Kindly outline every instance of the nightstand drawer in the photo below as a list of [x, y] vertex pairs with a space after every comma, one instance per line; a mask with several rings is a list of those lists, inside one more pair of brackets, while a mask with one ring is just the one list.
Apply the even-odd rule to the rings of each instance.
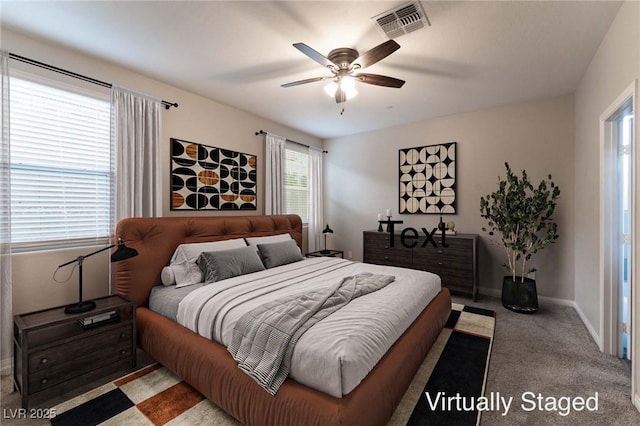
[[104, 347], [100, 350], [94, 353], [85, 354], [84, 356], [75, 356], [73, 347], [66, 348], [69, 353], [67, 363], [59, 363], [55, 366], [51, 366], [32, 373], [29, 378], [29, 393], [32, 394], [49, 387], [65, 381], [101, 367], [132, 356], [132, 352], [131, 341], [121, 340], [118, 344]]
[[35, 352], [29, 355], [29, 367], [30, 371], [35, 372], [47, 368], [51, 369], [62, 363], [69, 362], [70, 358], [76, 358], [118, 345], [124, 342], [131, 346], [132, 332], [131, 323], [129, 322], [124, 325], [104, 333], [98, 333], [74, 342], [73, 345], [58, 345], [41, 351]]

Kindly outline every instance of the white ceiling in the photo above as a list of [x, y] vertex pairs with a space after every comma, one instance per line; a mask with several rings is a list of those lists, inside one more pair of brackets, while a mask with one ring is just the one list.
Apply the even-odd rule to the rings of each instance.
[[0, 23], [10, 29], [49, 40], [103, 59], [228, 105], [259, 115], [322, 138], [328, 138], [379, 129], [446, 115], [573, 92], [620, 6], [619, 2], [572, 2], [558, 1], [536, 2], [421, 2], [433, 26], [395, 39], [402, 48], [365, 71], [407, 80], [403, 88], [397, 89], [360, 84], [357, 98], [339, 106], [323, 92], [323, 82], [282, 89], [281, 84], [296, 80], [331, 74], [293, 47], [292, 43], [303, 42], [324, 55], [336, 47], [352, 47], [362, 53], [387, 40], [371, 18], [404, 2], [400, 1], [346, 1], [176, 2], [160, 1], [130, 2], [15, 2], [2, 0]]

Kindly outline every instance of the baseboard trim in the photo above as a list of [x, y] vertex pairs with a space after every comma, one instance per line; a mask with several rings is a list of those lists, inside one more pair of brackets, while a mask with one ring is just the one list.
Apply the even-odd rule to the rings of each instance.
[[11, 358], [1, 360], [0, 363], [0, 375], [10, 375], [12, 371], [13, 357], [9, 357]]
[[573, 300], [557, 298], [550, 297], [544, 296], [538, 296], [539, 301], [540, 301], [557, 305], [572, 307], [575, 307], [575, 303]]
[[501, 290], [490, 288], [479, 287], [478, 290], [479, 294], [493, 297], [497, 297], [500, 298], [501, 296]]
[[[587, 330], [598, 347], [600, 351], [603, 351], [603, 343], [601, 338], [584, 313], [574, 300], [563, 299], [544, 296], [538, 296], [538, 300], [541, 302], [570, 307], [574, 308]], [[493, 288], [479, 288], [479, 293], [485, 295], [501, 298], [501, 290]]]
[[637, 410], [640, 412], [640, 395], [634, 395], [632, 401]]
[[[572, 300], [556, 298], [538, 295], [538, 300], [546, 303], [550, 303], [563, 306], [575, 307], [575, 302]], [[485, 295], [500, 298], [501, 296], [501, 290], [493, 288], [479, 288], [479, 293]]]
[[588, 319], [578, 304], [574, 300], [573, 306], [585, 326], [596, 344], [601, 352], [604, 352], [603, 343], [601, 336], [597, 332]]

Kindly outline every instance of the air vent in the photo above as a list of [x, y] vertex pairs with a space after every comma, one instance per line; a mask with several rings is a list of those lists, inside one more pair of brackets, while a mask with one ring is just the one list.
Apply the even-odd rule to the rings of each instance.
[[390, 40], [403, 35], [431, 25], [420, 3], [421, 2], [411, 2], [392, 9], [372, 18], [376, 20], [378, 26]]

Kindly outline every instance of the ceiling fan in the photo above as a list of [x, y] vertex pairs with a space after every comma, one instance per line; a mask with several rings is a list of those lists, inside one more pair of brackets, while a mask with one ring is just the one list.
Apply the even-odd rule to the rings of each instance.
[[355, 49], [347, 48], [338, 48], [331, 51], [327, 57], [303, 43], [296, 43], [292, 45], [310, 58], [328, 69], [334, 75], [328, 76], [311, 78], [292, 82], [281, 85], [281, 87], [290, 87], [325, 80], [332, 80], [333, 84], [329, 88], [337, 103], [345, 102], [356, 91], [352, 84], [356, 81], [386, 87], [401, 88], [406, 81], [387, 76], [360, 72], [360, 70], [378, 62], [400, 48], [399, 44], [393, 40], [389, 40], [360, 55]]

